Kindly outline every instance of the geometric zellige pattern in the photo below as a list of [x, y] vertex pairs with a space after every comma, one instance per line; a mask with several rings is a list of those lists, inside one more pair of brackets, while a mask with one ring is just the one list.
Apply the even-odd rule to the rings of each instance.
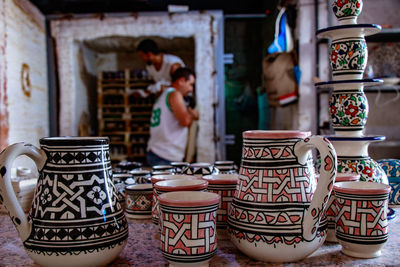
[[202, 207], [190, 207], [186, 208], [182, 207], [177, 208], [160, 204], [160, 208], [161, 214], [160, 218], [161, 224], [161, 249], [164, 256], [169, 260], [177, 262], [198, 262], [206, 260], [212, 257], [215, 253], [217, 247], [216, 238], [216, 217], [217, 205]]
[[71, 145], [41, 145], [46, 154], [48, 160], [40, 173], [33, 203], [28, 219], [32, 224], [32, 230], [30, 235], [24, 243], [25, 248], [35, 253], [50, 255], [87, 253], [93, 250], [101, 250], [121, 245], [128, 238], [128, 225], [119, 198], [117, 191], [111, 179], [111, 164], [108, 151], [108, 145], [103, 144], [86, 146], [82, 145], [77, 146]]
[[387, 216], [386, 210], [388, 194], [366, 195], [354, 195], [335, 192], [336, 198], [337, 219], [336, 226], [336, 237], [341, 240], [353, 243], [370, 244], [376, 244], [383, 243], [388, 239]]

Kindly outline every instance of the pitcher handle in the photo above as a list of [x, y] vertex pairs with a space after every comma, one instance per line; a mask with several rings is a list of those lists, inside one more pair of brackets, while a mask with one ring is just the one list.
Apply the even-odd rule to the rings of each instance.
[[322, 164], [320, 172], [320, 177], [317, 184], [317, 187], [314, 193], [312, 201], [304, 217], [303, 224], [303, 238], [306, 240], [313, 240], [316, 235], [318, 227], [331, 193], [337, 172], [337, 158], [336, 153], [332, 145], [328, 139], [321, 136], [312, 136], [300, 141], [295, 144], [294, 152], [297, 157], [300, 164], [304, 165], [307, 161], [308, 153], [311, 149], [316, 148], [319, 150], [321, 157]]
[[0, 202], [2, 202], [19, 234], [22, 241], [25, 241], [29, 237], [31, 229], [31, 225], [28, 221], [26, 216], [18, 201], [11, 183], [11, 170], [13, 162], [18, 156], [25, 155], [32, 159], [35, 163], [38, 169], [41, 170], [46, 162], [46, 156], [44, 152], [31, 144], [23, 143], [16, 143], [5, 148], [0, 154]]

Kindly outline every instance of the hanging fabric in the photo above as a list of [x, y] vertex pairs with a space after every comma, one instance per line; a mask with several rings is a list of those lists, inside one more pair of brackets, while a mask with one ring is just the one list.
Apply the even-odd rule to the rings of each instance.
[[287, 19], [285, 11], [285, 7], [282, 7], [279, 12], [277, 18], [275, 22], [275, 27], [274, 40], [272, 44], [268, 47], [268, 54], [283, 52], [289, 52], [293, 50], [293, 38], [292, 38], [290, 29], [287, 22]]

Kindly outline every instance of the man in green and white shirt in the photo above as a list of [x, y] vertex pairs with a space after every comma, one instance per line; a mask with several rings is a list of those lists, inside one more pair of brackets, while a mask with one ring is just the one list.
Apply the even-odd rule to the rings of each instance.
[[165, 89], [159, 97], [154, 105], [150, 125], [150, 138], [148, 142], [147, 153], [147, 161], [150, 166], [164, 164], [168, 164], [173, 161], [182, 161], [185, 155], [185, 151], [188, 137], [188, 128], [194, 120], [199, 120], [199, 115], [198, 111], [186, 106], [184, 99], [187, 95], [193, 92], [193, 88], [195, 83], [195, 76], [193, 71], [186, 67], [177, 69], [172, 75], [171, 80], [171, 86]]

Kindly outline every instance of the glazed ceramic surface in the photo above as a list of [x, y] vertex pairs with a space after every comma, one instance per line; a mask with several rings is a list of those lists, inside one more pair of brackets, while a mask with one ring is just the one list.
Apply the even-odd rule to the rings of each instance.
[[182, 174], [182, 172], [183, 168], [190, 165], [190, 163], [186, 162], [171, 162], [171, 164], [175, 169], [175, 173], [178, 174]]
[[[26, 251], [33, 260], [43, 266], [104, 266], [120, 254], [126, 243], [128, 236], [128, 227], [124, 212], [118, 200], [118, 195], [111, 178], [111, 165], [109, 154], [108, 138], [95, 137], [91, 138], [56, 137], [40, 139], [41, 150], [27, 143], [14, 144], [5, 149], [0, 156], [1, 173], [0, 186], [1, 198], [10, 215], [13, 222], [19, 233]], [[39, 169], [39, 176], [32, 208], [27, 219], [18, 203], [11, 186], [10, 175], [12, 164], [15, 158], [21, 155], [25, 155], [33, 159]]]
[[336, 236], [342, 246], [343, 253], [350, 256], [364, 258], [371, 258], [380, 256], [382, 247], [388, 238], [387, 215], [386, 208], [390, 186], [376, 183], [360, 182], [344, 182], [340, 183], [336, 183], [334, 187], [334, 192], [336, 199], [336, 207], [337, 211], [336, 222]]
[[165, 258], [172, 264], [179, 263], [183, 266], [198, 266], [205, 262], [209, 261], [215, 254], [217, 247], [216, 224], [216, 216], [218, 205], [220, 198], [218, 194], [207, 192], [199, 192], [181, 191], [179, 192], [171, 192], [163, 194], [158, 197], [160, 204], [161, 242], [161, 250]]
[[238, 180], [238, 174], [214, 174], [212, 175], [208, 175], [203, 177], [204, 180], [208, 181], [208, 191], [219, 194], [221, 198], [218, 208], [217, 217], [217, 228], [225, 229], [227, 226], [228, 210], [233, 198]]
[[[335, 235], [335, 220], [337, 212], [336, 207], [336, 199], [334, 194], [331, 194], [328, 203], [326, 210], [326, 214], [328, 222], [328, 227], [326, 241], [331, 242], [338, 242]], [[354, 175], [337, 175], [335, 182], [336, 183], [340, 182], [357, 181], [359, 180], [360, 176], [358, 175], [352, 174]]]
[[378, 162], [378, 163], [388, 176], [389, 185], [390, 185], [392, 189], [389, 196], [389, 204], [394, 205], [400, 205], [400, 160], [398, 159], [384, 159], [376, 161]]
[[[273, 262], [284, 262], [298, 260], [304, 258], [319, 248], [325, 240], [326, 234], [327, 222], [322, 219], [336, 174], [336, 153], [328, 140], [318, 136], [310, 136], [310, 132], [290, 131], [263, 131], [247, 131], [243, 133], [243, 139], [242, 162], [239, 175], [239, 181], [229, 213], [228, 222], [228, 229], [233, 243], [245, 254], [258, 260]], [[311, 151], [314, 146], [318, 148], [323, 158], [320, 178], [317, 187]]]
[[209, 175], [212, 174], [213, 168], [212, 164], [208, 163], [194, 163], [190, 165], [183, 168], [182, 173], [188, 175], [193, 175], [199, 178], [201, 178], [205, 175]]
[[374, 136], [352, 137], [328, 136], [327, 138], [331, 141], [337, 153], [338, 167], [338, 173], [352, 173], [360, 175], [360, 181], [367, 181], [388, 184], [388, 179], [384, 171], [375, 160], [370, 157], [368, 153], [368, 147], [370, 143], [385, 140], [385, 136]]
[[126, 206], [126, 216], [130, 218], [137, 219], [146, 219], [152, 217], [152, 208], [153, 190], [151, 184], [137, 184], [135, 185], [127, 186], [125, 190]]
[[214, 164], [212, 174], [234, 174], [238, 173], [237, 167], [234, 162], [235, 161], [216, 161]]
[[174, 167], [171, 165], [154, 165], [152, 168], [151, 174], [153, 175], [164, 174], [174, 174], [175, 172], [175, 167]]
[[332, 41], [330, 48], [330, 64], [334, 81], [335, 80], [352, 79], [361, 79], [363, 75], [367, 63], [368, 55], [368, 51], [366, 43], [364, 37], [345, 37], [347, 38], [342, 38]]
[[335, 15], [338, 19], [341, 24], [356, 24], [358, 15], [360, 14], [362, 10], [363, 4], [362, 0], [336, 0], [332, 2], [332, 10]]
[[129, 172], [132, 176], [135, 181], [136, 184], [140, 184], [151, 183], [151, 175], [150, 171], [146, 170], [133, 170]]
[[351, 131], [357, 135], [361, 136], [367, 121], [369, 108], [368, 104], [368, 100], [363, 91], [342, 91], [338, 92], [333, 92], [329, 101], [329, 108], [330, 110], [332, 127], [334, 128], [335, 132], [339, 134], [339, 132], [346, 131], [346, 132]]
[[151, 180], [153, 188], [153, 192], [152, 211], [152, 219], [153, 223], [157, 225], [159, 221], [158, 210], [158, 202], [156, 189], [154, 185], [158, 182], [168, 180], [184, 180], [188, 179], [190, 180], [195, 179], [199, 179], [195, 176], [185, 175], [182, 175], [165, 174], [163, 175], [152, 175]]
[[332, 94], [329, 100], [329, 112], [331, 115], [331, 124], [337, 136], [344, 136], [359, 137], [363, 136], [363, 131], [368, 117], [369, 107], [367, 98], [364, 93], [364, 87], [371, 86], [383, 83], [383, 81], [378, 79], [365, 79], [361, 80], [352, 80], [330, 81], [316, 83], [315, 86], [322, 88], [333, 88]]

